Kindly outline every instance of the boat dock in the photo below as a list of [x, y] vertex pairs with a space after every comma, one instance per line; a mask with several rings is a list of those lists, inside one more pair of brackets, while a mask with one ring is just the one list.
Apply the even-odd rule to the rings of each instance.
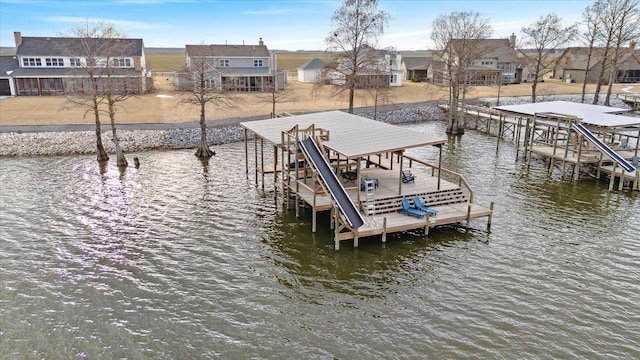
[[582, 165], [588, 165], [596, 168], [589, 173], [599, 178], [604, 174], [609, 177], [609, 189], [623, 190], [625, 181], [630, 189], [639, 190], [640, 182], [639, 169], [640, 117], [624, 116], [628, 109], [560, 101], [537, 103], [494, 107], [490, 108], [471, 106], [461, 109], [466, 115], [467, 126], [497, 136], [499, 145], [501, 140], [511, 139], [517, 145], [516, 160], [523, 154], [529, 167], [533, 154], [548, 159], [548, 170], [550, 175], [559, 164], [560, 168], [563, 179], [567, 173], [571, 179], [578, 180]]
[[[259, 185], [272, 176], [277, 193], [281, 195], [283, 204], [295, 206], [297, 217], [301, 205], [312, 208], [312, 232], [317, 230], [317, 212], [331, 211], [330, 227], [334, 230], [335, 250], [339, 249], [341, 241], [353, 239], [356, 248], [360, 238], [380, 236], [385, 243], [387, 234], [422, 228], [427, 235], [431, 227], [463, 222], [468, 228], [472, 219], [487, 218], [487, 227], [491, 225], [493, 202], [488, 208], [475, 203], [475, 194], [462, 175], [442, 168], [439, 164], [432, 164], [406, 155], [404, 150], [415, 147], [432, 146], [440, 149], [447, 139], [410, 130], [338, 111], [325, 112], [242, 123], [245, 133], [245, 173], [250, 176], [249, 132], [253, 133], [255, 184]], [[265, 151], [269, 151], [274, 163], [264, 164]], [[417, 205], [426, 205], [424, 209], [415, 212]], [[404, 202], [413, 210], [406, 210]]]

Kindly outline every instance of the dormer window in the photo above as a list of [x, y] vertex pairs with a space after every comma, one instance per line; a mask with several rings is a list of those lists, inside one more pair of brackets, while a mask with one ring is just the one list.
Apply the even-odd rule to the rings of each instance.
[[263, 65], [263, 60], [261, 59], [254, 59], [253, 62], [253, 66], [256, 67], [262, 67]]
[[82, 66], [81, 62], [79, 58], [71, 58], [70, 61], [70, 67], [80, 67]]
[[64, 66], [64, 62], [63, 58], [46, 58], [45, 61], [47, 67], [62, 67]]
[[23, 58], [23, 66], [28, 67], [42, 66], [42, 63], [40, 58]]
[[230, 60], [228, 59], [219, 59], [219, 67], [230, 67]]
[[131, 59], [129, 58], [116, 58], [112, 60], [115, 67], [131, 67]]

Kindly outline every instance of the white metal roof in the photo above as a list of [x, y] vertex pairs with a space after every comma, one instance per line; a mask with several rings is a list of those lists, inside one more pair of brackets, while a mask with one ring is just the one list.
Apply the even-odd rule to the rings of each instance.
[[494, 107], [494, 109], [520, 114], [532, 116], [542, 113], [552, 113], [570, 115], [580, 118], [582, 123], [595, 126], [604, 127], [617, 127], [640, 126], [640, 118], [620, 115], [615, 115], [614, 113], [628, 112], [630, 109], [618, 108], [588, 104], [563, 101], [554, 101], [550, 102], [544, 102], [515, 105], [501, 106]]
[[446, 143], [446, 138], [432, 134], [426, 134], [339, 111], [330, 111], [317, 113], [272, 119], [244, 122], [240, 125], [275, 145], [281, 145], [281, 132], [290, 130], [297, 124], [301, 131], [313, 124], [318, 128], [329, 130], [329, 141], [323, 142], [324, 146], [350, 158], [355, 158], [367, 155], [430, 145], [436, 145]]

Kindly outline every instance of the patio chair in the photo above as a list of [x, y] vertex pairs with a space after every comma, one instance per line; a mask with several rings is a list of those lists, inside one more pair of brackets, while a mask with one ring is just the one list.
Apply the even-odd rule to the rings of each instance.
[[426, 213], [422, 211], [415, 208], [411, 207], [407, 199], [406, 198], [402, 198], [401, 203], [402, 206], [399, 212], [404, 213], [411, 216], [415, 216], [417, 218], [425, 217]]
[[404, 170], [401, 172], [402, 178], [402, 182], [405, 183], [414, 183], [415, 180], [415, 176], [409, 171]]
[[422, 202], [421, 198], [419, 196], [415, 196], [413, 199], [415, 208], [416, 208], [427, 213], [431, 216], [434, 216], [438, 214], [438, 211], [434, 209], [430, 208]]

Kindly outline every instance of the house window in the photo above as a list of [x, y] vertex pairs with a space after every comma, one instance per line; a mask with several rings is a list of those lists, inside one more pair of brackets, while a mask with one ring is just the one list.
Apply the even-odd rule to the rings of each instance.
[[397, 80], [397, 75], [393, 74], [395, 75], [391, 75], [389, 78], [390, 80], [390, 84], [392, 84], [396, 82]]
[[253, 62], [253, 66], [256, 67], [262, 67], [263, 65], [263, 60], [261, 59], [254, 59]]
[[71, 58], [70, 61], [70, 67], [80, 67], [82, 66], [79, 58]]
[[131, 59], [129, 58], [115, 58], [113, 61], [115, 67], [131, 67]]
[[219, 59], [219, 67], [230, 67], [230, 60], [228, 59]]
[[23, 66], [27, 67], [36, 66], [42, 66], [41, 59], [39, 58], [23, 58]]
[[64, 62], [63, 58], [46, 58], [45, 61], [47, 67], [60, 67], [64, 66]]

